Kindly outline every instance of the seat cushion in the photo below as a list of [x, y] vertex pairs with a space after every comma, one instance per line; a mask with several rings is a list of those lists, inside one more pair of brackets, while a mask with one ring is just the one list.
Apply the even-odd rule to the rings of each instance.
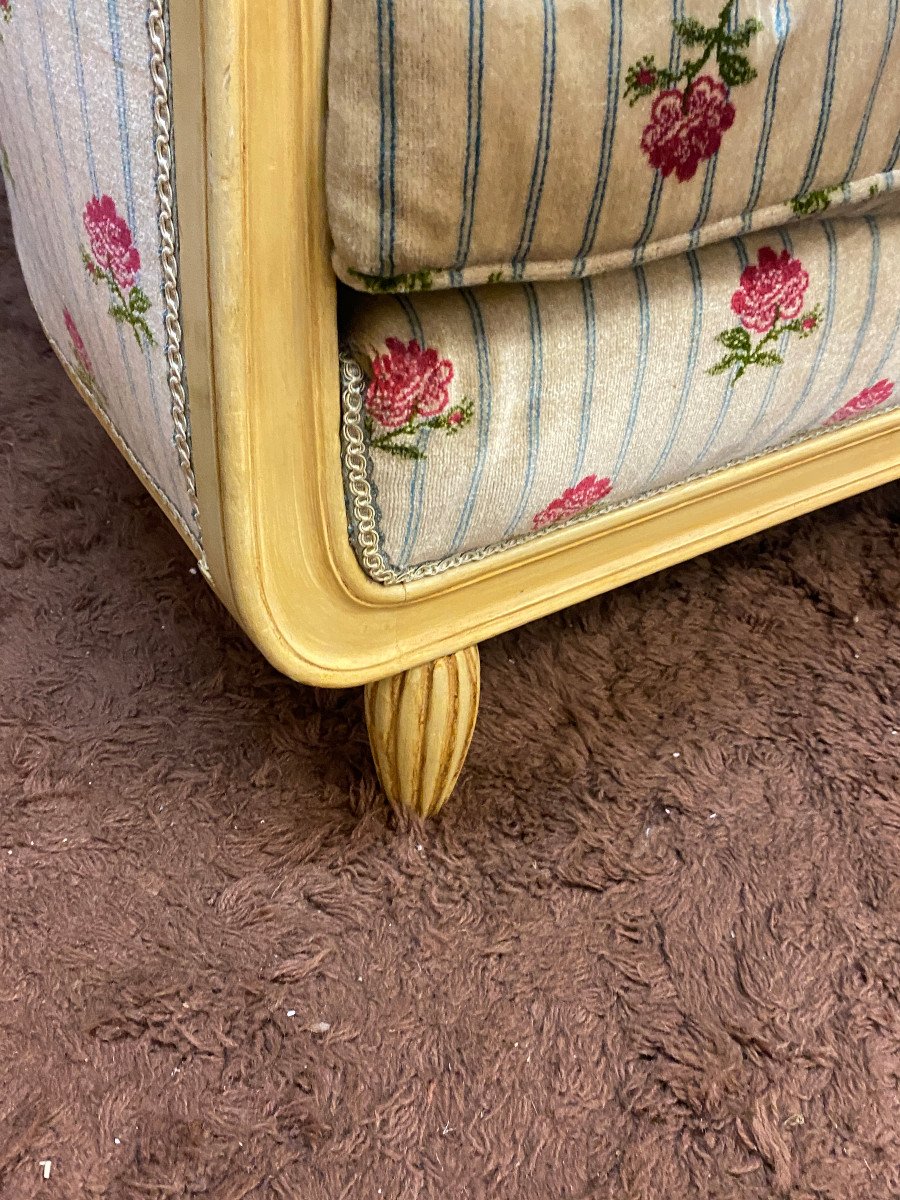
[[730, 0], [567, 0], [476, 0], [450, 5], [433, 0], [344, 0], [332, 7], [327, 162], [328, 201], [337, 272], [350, 286], [375, 291], [420, 289], [508, 280], [564, 279], [626, 266], [858, 201], [895, 184], [900, 140], [900, 42], [897, 0]]
[[344, 394], [349, 494], [355, 538], [372, 551], [371, 503], [377, 554], [360, 555], [366, 570], [385, 582], [432, 571], [574, 519], [582, 519], [804, 436], [827, 432], [836, 424], [886, 410], [900, 399], [900, 306], [900, 212], [782, 227], [648, 264], [578, 281], [506, 285], [390, 297], [353, 296], [345, 333], [353, 360], [363, 372], [361, 415], [351, 387]]

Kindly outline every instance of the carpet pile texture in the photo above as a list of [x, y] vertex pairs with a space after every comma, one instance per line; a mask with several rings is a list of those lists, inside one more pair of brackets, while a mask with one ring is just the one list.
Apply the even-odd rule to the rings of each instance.
[[422, 826], [387, 810], [368, 755], [360, 694], [295, 687], [264, 663], [197, 575], [189, 554], [71, 389], [40, 333], [17, 268], [4, 209], [0, 215], [0, 1197], [126, 1200], [331, 1200], [496, 1197], [506, 1200], [886, 1200], [900, 1191], [900, 489], [890, 486], [684, 565], [485, 644], [482, 712], [460, 789], [439, 820]]

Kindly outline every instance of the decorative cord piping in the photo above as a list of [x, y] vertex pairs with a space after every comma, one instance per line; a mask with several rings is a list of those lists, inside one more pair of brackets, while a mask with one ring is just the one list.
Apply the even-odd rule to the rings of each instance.
[[195, 477], [192, 461], [182, 350], [182, 336], [172, 181], [171, 113], [169, 97], [169, 73], [166, 61], [167, 33], [165, 14], [166, 0], [151, 0], [148, 13], [148, 30], [152, 51], [150, 69], [154, 87], [154, 116], [156, 127], [157, 190], [165, 314], [167, 374], [171, 400], [171, 414], [175, 431], [173, 438], [197, 529], [197, 540], [203, 548]]
[[[803, 442], [812, 441], [835, 431], [833, 425], [800, 434], [776, 445], [645, 492], [617, 503], [590, 510], [539, 530], [522, 533], [485, 547], [464, 551], [443, 559], [435, 560], [405, 569], [398, 569], [387, 563], [381, 550], [381, 542], [369, 473], [369, 456], [363, 432], [364, 377], [361, 369], [348, 349], [340, 351], [343, 410], [342, 426], [344, 449], [345, 480], [351, 501], [351, 529], [355, 534], [357, 556], [364, 570], [377, 582], [399, 584], [434, 576], [467, 563], [481, 561], [526, 542], [534, 541], [558, 530], [569, 528], [657, 497], [685, 484], [701, 480]], [[865, 413], [853, 420], [841, 421], [840, 429], [860, 424], [874, 416], [900, 410], [900, 404], [894, 404], [872, 413]]]
[[345, 479], [351, 501], [351, 511], [358, 556], [365, 571], [378, 582], [395, 582], [398, 577], [396, 572], [386, 564], [379, 546], [380, 540], [368, 471], [368, 453], [363, 434], [364, 375], [356, 360], [347, 352], [342, 350], [340, 356], [343, 408], [342, 428], [344, 455]]

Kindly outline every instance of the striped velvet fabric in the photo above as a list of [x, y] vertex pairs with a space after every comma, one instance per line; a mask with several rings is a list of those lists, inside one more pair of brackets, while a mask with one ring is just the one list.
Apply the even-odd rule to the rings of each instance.
[[157, 193], [157, 169], [147, 1], [135, 0], [0, 0], [0, 155], [19, 256], [32, 301], [51, 340], [85, 390], [111, 421], [128, 448], [168, 501], [174, 515], [196, 539], [199, 533], [175, 447], [167, 369]]
[[640, 266], [578, 280], [536, 284], [525, 283], [376, 298], [356, 295], [346, 334], [366, 378], [364, 435], [382, 555], [395, 579], [422, 564], [440, 563], [467, 551], [480, 551], [654, 491], [851, 419], [886, 410], [900, 398], [900, 215], [897, 204], [882, 204], [880, 213], [780, 227]]
[[327, 186], [336, 271], [349, 286], [374, 292], [468, 285], [497, 281], [564, 279], [627, 266], [860, 201], [896, 185], [900, 134], [898, 0], [562, 0], [462, 0], [457, 5], [418, 0], [345, 0], [333, 6], [330, 49]]

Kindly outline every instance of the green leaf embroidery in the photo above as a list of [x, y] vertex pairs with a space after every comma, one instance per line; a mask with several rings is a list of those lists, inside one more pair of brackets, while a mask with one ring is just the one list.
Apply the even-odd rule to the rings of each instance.
[[373, 448], [382, 450], [395, 456], [411, 460], [421, 460], [425, 458], [425, 454], [417, 447], [409, 444], [392, 442], [385, 439], [374, 439], [371, 444]]
[[789, 203], [792, 210], [798, 217], [826, 211], [831, 203], [831, 194], [840, 190], [838, 186], [832, 186], [815, 190], [793, 197]]
[[431, 290], [433, 282], [433, 270], [429, 268], [423, 268], [415, 272], [390, 276], [381, 276], [365, 274], [349, 267], [348, 273], [361, 281], [366, 290], [375, 293], [400, 293]]
[[654, 55], [646, 55], [627, 70], [624, 96], [632, 107], [639, 100], [652, 94], [657, 88], [669, 86], [673, 76], [667, 69], [658, 67]]
[[723, 373], [741, 361], [737, 355], [732, 354], [724, 357], [706, 372], [711, 375], [717, 375]]
[[673, 28], [685, 45], [690, 46], [702, 46], [706, 44], [709, 38], [710, 32], [700, 21], [692, 17], [688, 17], [673, 22]]
[[156, 345], [155, 338], [144, 316], [152, 307], [150, 300], [139, 285], [134, 284], [125, 296], [111, 271], [102, 270], [82, 246], [80, 252], [82, 260], [89, 275], [96, 285], [101, 279], [106, 282], [110, 295], [109, 315], [119, 324], [127, 324], [132, 330], [139, 348]]
[[751, 339], [748, 331], [741, 326], [738, 326], [731, 329], [725, 330], [718, 335], [718, 340], [729, 350], [749, 352], [751, 348]]
[[146, 313], [150, 309], [151, 305], [149, 300], [146, 295], [140, 287], [136, 285], [130, 290], [128, 301], [129, 310], [133, 315]]
[[694, 81], [713, 56], [722, 80], [728, 87], [740, 86], [755, 79], [758, 73], [747, 57], [741, 51], [749, 46], [754, 36], [763, 29], [762, 23], [753, 17], [744, 21], [731, 33], [728, 26], [736, 0], [728, 0], [719, 12], [716, 26], [708, 27], [694, 17], [686, 17], [673, 22], [673, 29], [684, 46], [698, 49], [702, 51], [697, 59], [685, 61], [677, 72], [656, 65], [654, 55], [646, 55], [627, 70], [624, 97], [632, 104], [658, 90], [673, 88], [684, 82], [684, 99], [686, 103]]
[[751, 359], [752, 364], [767, 367], [777, 365], [783, 363], [783, 357], [775, 351], [758, 351]]
[[742, 23], [733, 34], [726, 34], [722, 40], [724, 45], [731, 48], [748, 47], [756, 34], [762, 31], [764, 27], [762, 22], [755, 18], [749, 18]]
[[471, 422], [474, 412], [474, 404], [465, 397], [462, 402], [444, 413], [423, 419], [414, 414], [407, 423], [397, 429], [378, 434], [374, 433], [374, 424], [367, 413], [364, 424], [370, 448], [384, 451], [408, 459], [423, 459], [427, 456], [418, 446], [404, 439], [415, 437], [423, 430], [441, 431], [452, 437]]
[[723, 81], [730, 87], [739, 86], [749, 82], [756, 77], [757, 73], [745, 56], [722, 50], [718, 57], [719, 70]]
[[736, 383], [751, 366], [770, 367], [783, 363], [783, 356], [776, 349], [766, 348], [786, 334], [796, 333], [802, 338], [808, 337], [818, 328], [822, 313], [821, 304], [793, 319], [786, 321], [778, 319], [777, 313], [772, 327], [754, 346], [749, 333], [742, 325], [718, 333], [717, 339], [729, 352], [706, 371], [711, 375], [718, 375], [734, 369], [732, 382]]

